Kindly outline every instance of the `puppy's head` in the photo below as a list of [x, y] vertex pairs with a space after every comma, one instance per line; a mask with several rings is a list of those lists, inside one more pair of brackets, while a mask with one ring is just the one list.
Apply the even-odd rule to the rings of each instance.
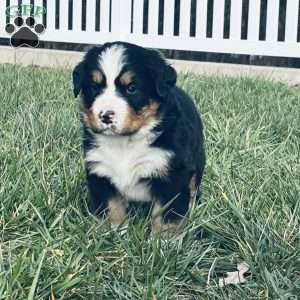
[[163, 58], [157, 51], [145, 49], [135, 45], [117, 42], [105, 45], [101, 47], [95, 47], [89, 51], [82, 62], [74, 69], [73, 73], [74, 95], [76, 96], [80, 93], [82, 98], [84, 119], [85, 125], [95, 132], [107, 135], [125, 135], [132, 134], [139, 131], [143, 127], [154, 125], [159, 121], [159, 112], [170, 90], [176, 84], [176, 72]]

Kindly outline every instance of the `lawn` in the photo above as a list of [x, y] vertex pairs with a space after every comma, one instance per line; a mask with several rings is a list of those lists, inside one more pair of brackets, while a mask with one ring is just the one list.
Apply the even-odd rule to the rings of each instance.
[[[187, 299], [299, 299], [300, 291], [300, 91], [295, 88], [261, 79], [233, 78], [196, 76], [191, 74], [180, 76], [179, 84], [194, 97], [205, 126], [206, 150], [208, 159], [202, 187], [201, 203], [190, 212], [184, 232], [171, 240], [165, 241], [150, 235], [150, 223], [147, 213], [138, 212], [139, 217], [130, 216], [128, 232], [123, 233], [110, 229], [106, 221], [98, 219], [87, 212], [86, 205], [87, 195], [81, 149], [81, 136], [78, 109], [78, 100], [73, 98], [71, 84], [71, 70], [53, 70], [34, 67], [18, 67], [3, 64], [0, 68], [0, 288], [0, 299], [136, 299], [140, 300]], [[245, 262], [251, 267], [246, 283], [222, 288], [218, 287], [218, 278], [228, 271], [234, 271], [239, 262]]]

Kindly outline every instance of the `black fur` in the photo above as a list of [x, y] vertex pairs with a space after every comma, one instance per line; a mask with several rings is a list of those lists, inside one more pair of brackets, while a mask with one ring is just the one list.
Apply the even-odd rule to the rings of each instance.
[[[201, 120], [193, 102], [183, 90], [176, 86], [176, 72], [160, 55], [157, 51], [149, 50], [130, 44], [122, 43], [126, 49], [127, 63], [125, 70], [133, 70], [138, 75], [136, 79], [138, 88], [138, 93], [132, 96], [124, 94], [122, 89], [118, 87], [118, 92], [127, 99], [130, 106], [137, 112], [151, 101], [149, 99], [156, 99], [161, 104], [157, 113], [162, 121], [153, 130], [161, 133], [151, 146], [172, 151], [175, 155], [170, 161], [169, 171], [166, 177], [143, 178], [150, 186], [153, 199], [160, 201], [162, 205], [168, 206], [164, 214], [165, 221], [174, 221], [187, 213], [191, 195], [189, 183], [194, 174], [196, 178], [196, 187], [200, 186], [205, 164], [205, 155], [203, 143], [203, 129]], [[98, 94], [100, 94], [105, 85], [105, 79], [99, 86], [95, 86], [91, 81], [88, 74], [97, 64], [99, 54], [113, 44], [106, 44], [101, 47], [95, 47], [88, 52], [83, 61], [75, 69], [73, 73], [74, 95], [76, 96], [81, 92], [84, 107], [89, 108]], [[96, 212], [102, 212], [106, 209], [108, 199], [118, 193], [110, 178], [102, 178], [90, 173], [87, 168], [87, 178], [91, 199], [91, 208]], [[84, 149], [85, 153], [93, 147], [94, 137], [84, 124]], [[116, 161], [122, 158], [116, 157]]]

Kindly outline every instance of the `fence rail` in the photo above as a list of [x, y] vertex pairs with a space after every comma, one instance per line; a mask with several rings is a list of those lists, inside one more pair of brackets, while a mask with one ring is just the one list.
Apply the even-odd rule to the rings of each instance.
[[37, 0], [0, 0], [0, 37], [9, 37], [4, 29], [7, 22], [13, 22], [13, 17], [8, 18], [5, 13], [7, 6], [22, 5], [46, 6], [46, 16], [35, 17], [38, 22], [43, 22], [46, 26], [46, 31], [40, 37], [41, 41], [99, 44], [109, 41], [119, 40], [136, 43], [146, 47], [166, 49], [257, 55], [292, 57], [300, 57], [299, 28], [299, 0], [177, 0]]

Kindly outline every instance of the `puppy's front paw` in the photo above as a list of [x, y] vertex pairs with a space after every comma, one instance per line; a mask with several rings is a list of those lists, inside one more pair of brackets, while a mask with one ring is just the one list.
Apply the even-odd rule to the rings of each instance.
[[153, 234], [155, 234], [159, 235], [164, 239], [169, 239], [171, 238], [179, 232], [181, 222], [179, 221], [165, 221], [162, 216], [163, 210], [162, 206], [157, 202], [154, 205], [152, 213], [152, 230]]
[[169, 222], [165, 223], [161, 220], [153, 220], [152, 226], [152, 230], [153, 234], [159, 235], [161, 238], [165, 239], [169, 239], [178, 234], [180, 230], [180, 222]]
[[117, 225], [115, 224], [111, 224], [111, 227], [113, 231], [117, 232], [120, 236], [125, 236], [123, 235], [127, 234], [128, 230], [128, 224]]
[[117, 197], [117, 196], [108, 200], [108, 215], [110, 223], [114, 226], [117, 227], [123, 223], [126, 217], [126, 204], [124, 200], [120, 197]]

